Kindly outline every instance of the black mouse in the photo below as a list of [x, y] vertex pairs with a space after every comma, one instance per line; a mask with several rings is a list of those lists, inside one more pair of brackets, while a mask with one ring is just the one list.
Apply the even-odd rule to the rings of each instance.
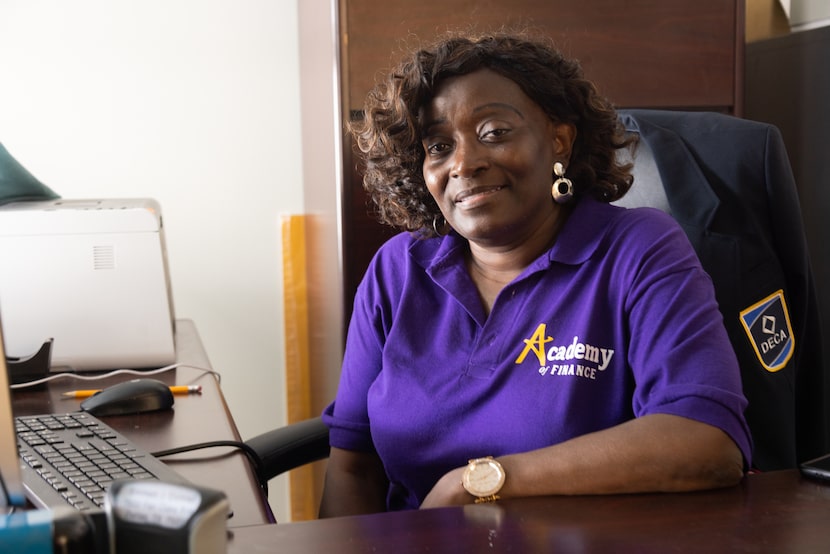
[[83, 401], [80, 405], [81, 409], [96, 416], [124, 415], [171, 409], [174, 402], [174, 397], [168, 385], [155, 379], [143, 378], [128, 381], [107, 387]]

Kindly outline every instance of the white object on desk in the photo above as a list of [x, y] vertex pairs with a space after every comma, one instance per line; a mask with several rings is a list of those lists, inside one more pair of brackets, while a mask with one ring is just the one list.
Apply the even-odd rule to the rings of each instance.
[[52, 369], [69, 368], [80, 370], [159, 367], [175, 361], [174, 316], [160, 205], [153, 199], [114, 199], [58, 200], [13, 203], [0, 207], [0, 305], [3, 315], [7, 356], [24, 358], [35, 353], [46, 340], [53, 336]]

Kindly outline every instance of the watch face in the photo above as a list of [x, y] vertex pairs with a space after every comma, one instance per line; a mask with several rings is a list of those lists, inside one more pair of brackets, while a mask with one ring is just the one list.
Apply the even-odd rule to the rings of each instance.
[[501, 488], [505, 479], [505, 474], [500, 464], [495, 460], [488, 458], [484, 458], [471, 461], [466, 470], [463, 476], [463, 485], [466, 490], [475, 496], [484, 497], [496, 494]]

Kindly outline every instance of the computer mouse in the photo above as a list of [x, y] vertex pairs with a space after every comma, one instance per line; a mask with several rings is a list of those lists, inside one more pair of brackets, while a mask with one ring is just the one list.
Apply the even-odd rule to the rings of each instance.
[[80, 405], [81, 409], [95, 416], [126, 415], [171, 409], [174, 402], [174, 397], [168, 385], [158, 380], [146, 378], [140, 378], [113, 385], [102, 390], [83, 401]]

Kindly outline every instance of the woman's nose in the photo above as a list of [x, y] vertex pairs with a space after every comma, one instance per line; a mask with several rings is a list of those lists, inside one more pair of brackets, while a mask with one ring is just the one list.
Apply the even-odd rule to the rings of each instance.
[[462, 142], [459, 141], [456, 145], [454, 150], [451, 171], [452, 178], [469, 178], [474, 176], [487, 166], [488, 162], [483, 148], [475, 142], [466, 141]]

